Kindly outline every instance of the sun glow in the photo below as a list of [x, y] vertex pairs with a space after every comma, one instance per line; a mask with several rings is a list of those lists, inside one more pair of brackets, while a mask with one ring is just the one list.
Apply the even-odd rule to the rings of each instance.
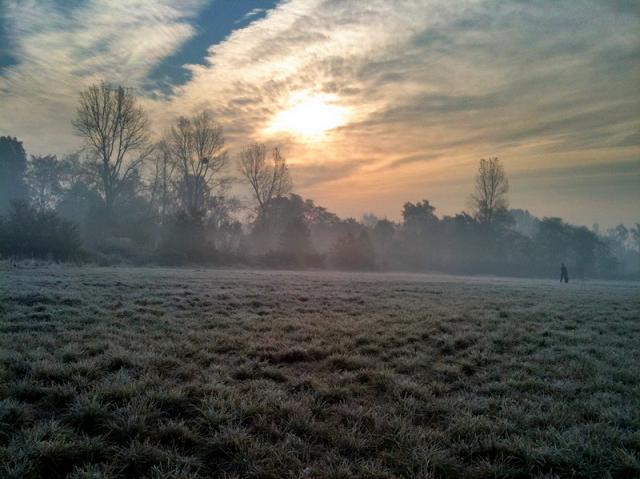
[[292, 94], [289, 99], [289, 107], [275, 115], [270, 125], [266, 130], [267, 133], [276, 133], [287, 132], [311, 141], [316, 141], [324, 136], [327, 131], [337, 128], [346, 124], [348, 120], [349, 109], [336, 104], [338, 96], [330, 94], [311, 94], [307, 91]]

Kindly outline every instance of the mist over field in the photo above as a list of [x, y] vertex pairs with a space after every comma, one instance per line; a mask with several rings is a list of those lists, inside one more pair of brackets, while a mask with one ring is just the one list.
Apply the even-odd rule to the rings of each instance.
[[[97, 264], [225, 266], [284, 269], [319, 269], [440, 272], [552, 278], [569, 270], [573, 278], [639, 279], [640, 270], [640, 224], [628, 227], [622, 224], [606, 230], [572, 225], [556, 217], [537, 218], [527, 210], [509, 208], [510, 183], [504, 166], [498, 158], [480, 159], [468, 201], [470, 209], [451, 216], [441, 216], [428, 200], [404, 203], [400, 221], [391, 221], [366, 212], [361, 219], [343, 218], [293, 192], [295, 182], [280, 148], [254, 143], [241, 151], [235, 163], [237, 177], [223, 176], [223, 170], [232, 163], [224, 147], [223, 129], [206, 112], [192, 118], [181, 118], [158, 145], [148, 144], [143, 130], [147, 122], [130, 92], [103, 84], [84, 91], [76, 125], [92, 142], [99, 133], [90, 131], [104, 109], [110, 116], [128, 101], [132, 125], [107, 125], [113, 136], [93, 145], [95, 160], [80, 153], [58, 160], [56, 156], [34, 157], [28, 162], [21, 141], [7, 137], [0, 137], [0, 152], [4, 152], [5, 184], [0, 222], [0, 254], [13, 263], [25, 259]], [[123, 150], [135, 143], [143, 150], [135, 161], [127, 162]], [[244, 200], [229, 193], [233, 182], [249, 191], [249, 198]], [[119, 139], [123, 127], [132, 138]], [[92, 112], [98, 117], [86, 118]]]
[[636, 1], [404, 0], [1, 0], [0, 5], [0, 479], [159, 479], [640, 478], [640, 123], [640, 11]]

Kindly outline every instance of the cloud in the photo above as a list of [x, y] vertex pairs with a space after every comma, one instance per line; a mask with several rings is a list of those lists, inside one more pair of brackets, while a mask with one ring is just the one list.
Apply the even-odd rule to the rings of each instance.
[[400, 158], [393, 161], [388, 165], [386, 165], [381, 169], [393, 168], [408, 164], [424, 162], [432, 161], [440, 157], [438, 154], [431, 154], [419, 153]]
[[237, 24], [242, 23], [246, 21], [259, 15], [265, 11], [265, 9], [261, 8], [254, 8], [248, 12], [241, 18], [240, 19], [235, 21], [234, 23]]
[[365, 156], [385, 162], [391, 156], [402, 158], [456, 145], [459, 152], [481, 146], [501, 148], [545, 141], [558, 150], [572, 151], [582, 145], [593, 146], [596, 133], [604, 147], [630, 141], [632, 128], [637, 125], [638, 97], [635, 86], [640, 77], [636, 59], [640, 59], [636, 20], [630, 20], [617, 9], [598, 2], [588, 2], [591, 9], [566, 3], [488, 2], [400, 1], [396, 2], [290, 1], [267, 13], [267, 17], [233, 33], [225, 42], [211, 47], [205, 65], [190, 66], [193, 81], [176, 89], [170, 101], [174, 112], [209, 107], [240, 136], [254, 138], [285, 104], [292, 90], [310, 89], [341, 95], [346, 106], [355, 106], [354, 122], [334, 135], [328, 148], [338, 152], [346, 149], [344, 156]]
[[[0, 72], [0, 101], [6, 101], [12, 115], [1, 115], [0, 131], [27, 137], [28, 143], [47, 151], [47, 141], [64, 148], [78, 85], [103, 77], [142, 88], [144, 101], [159, 132], [177, 116], [208, 108], [224, 126], [232, 153], [245, 143], [261, 140], [285, 145], [301, 194], [313, 194], [318, 202], [352, 215], [356, 195], [360, 205], [374, 200], [382, 216], [396, 217], [403, 200], [435, 195], [447, 213], [464, 207], [465, 195], [457, 193], [469, 188], [478, 158], [499, 155], [513, 175], [524, 175], [533, 168], [553, 166], [566, 168], [613, 164], [640, 156], [640, 94], [640, 17], [627, 0], [570, 2], [566, 1], [412, 0], [285, 0], [271, 10], [246, 14], [253, 20], [210, 48], [201, 63], [187, 66], [189, 82], [158, 92], [145, 82], [149, 69], [194, 34], [189, 20], [201, 5], [197, 2], [91, 0], [63, 13], [52, 1], [13, 2], [9, 8], [11, 37], [19, 63]], [[335, 96], [338, 104], [351, 110], [349, 124], [328, 132], [320, 143], [307, 143], [291, 135], [265, 135], [271, 120], [288, 105], [290, 95], [303, 90]], [[618, 203], [634, 200], [626, 190], [607, 201], [610, 213]], [[590, 195], [587, 186], [582, 185], [583, 199]], [[575, 211], [587, 204], [576, 199]]]
[[[516, 192], [512, 200], [512, 204], [523, 207], [529, 207], [533, 213], [539, 216], [558, 216], [571, 219], [571, 221], [590, 226], [594, 223], [599, 223], [603, 226], [610, 227], [622, 222], [632, 224], [637, 221], [640, 198], [640, 158], [630, 160], [565, 167], [546, 166], [513, 175], [510, 182], [512, 191]], [[613, 210], [610, 205], [612, 199], [616, 204]], [[576, 208], [575, 204], [580, 204], [582, 208]], [[539, 201], [542, 196], [546, 201]]]
[[292, 173], [295, 179], [295, 186], [298, 188], [306, 188], [330, 182], [353, 174], [369, 163], [371, 160], [364, 158], [358, 159], [350, 159], [338, 162], [314, 162], [300, 163], [293, 166]]
[[79, 91], [91, 82], [103, 80], [139, 88], [143, 86], [147, 74], [154, 64], [178, 49], [194, 32], [188, 21], [199, 9], [202, 3], [197, 0], [160, 1], [134, 0], [89, 0], [85, 2], [61, 2], [50, 0], [9, 0], [4, 7], [6, 32], [13, 48], [12, 54], [18, 62], [0, 71], [0, 101], [3, 113], [0, 117], [0, 133], [25, 137], [30, 151], [59, 151], [78, 147], [78, 142], [71, 133], [70, 124]]

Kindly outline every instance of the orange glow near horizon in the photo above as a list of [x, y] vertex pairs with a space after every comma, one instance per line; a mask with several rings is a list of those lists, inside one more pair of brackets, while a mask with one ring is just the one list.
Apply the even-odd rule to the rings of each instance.
[[289, 99], [289, 106], [275, 115], [265, 133], [269, 134], [280, 133], [289, 133], [306, 142], [315, 142], [321, 140], [327, 132], [348, 123], [349, 109], [337, 104], [338, 96], [331, 94], [313, 94], [308, 91], [303, 91], [292, 94]]

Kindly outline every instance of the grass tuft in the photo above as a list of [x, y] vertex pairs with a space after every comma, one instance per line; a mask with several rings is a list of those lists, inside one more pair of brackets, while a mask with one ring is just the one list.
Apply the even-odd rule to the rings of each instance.
[[640, 330], [637, 285], [582, 282], [569, 289], [539, 281], [478, 279], [400, 275], [84, 268], [10, 271], [0, 276], [0, 367], [0, 478], [67, 478], [124, 479], [285, 478], [289, 479], [382, 478], [532, 477], [537, 478], [640, 477], [640, 369]]

